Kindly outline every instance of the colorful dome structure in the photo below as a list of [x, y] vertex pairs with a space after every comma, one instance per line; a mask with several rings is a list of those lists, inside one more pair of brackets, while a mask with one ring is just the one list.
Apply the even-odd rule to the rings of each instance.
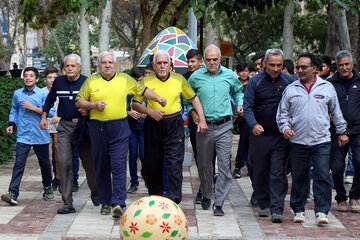
[[150, 63], [150, 56], [154, 54], [158, 50], [164, 50], [168, 52], [173, 61], [174, 67], [176, 71], [182, 68], [185, 68], [187, 72], [187, 63], [186, 54], [188, 50], [193, 48], [197, 49], [195, 44], [183, 31], [178, 28], [174, 27], [168, 27], [155, 36], [155, 38], [149, 43], [147, 47], [142, 54], [138, 63], [138, 67], [144, 67]]

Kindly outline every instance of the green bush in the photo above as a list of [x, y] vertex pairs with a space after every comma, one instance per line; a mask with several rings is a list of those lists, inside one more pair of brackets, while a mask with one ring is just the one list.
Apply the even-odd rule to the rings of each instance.
[[[1, 85], [0, 92], [0, 164], [4, 163], [13, 158], [13, 153], [14, 145], [16, 141], [16, 132], [10, 135], [6, 135], [6, 129], [8, 126], [9, 114], [11, 107], [11, 103], [14, 91], [24, 86], [23, 79], [19, 78], [12, 78], [9, 76], [0, 77], [0, 87]], [[43, 79], [40, 79], [37, 85], [40, 87], [44, 87], [44, 83]]]

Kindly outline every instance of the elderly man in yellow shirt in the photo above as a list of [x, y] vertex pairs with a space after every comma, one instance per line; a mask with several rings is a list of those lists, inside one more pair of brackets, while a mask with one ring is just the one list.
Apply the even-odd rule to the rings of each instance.
[[[177, 203], [181, 202], [182, 194], [181, 190], [182, 184], [182, 165], [184, 158], [184, 128], [181, 113], [182, 106], [181, 105], [180, 96], [191, 101], [199, 116], [198, 128], [198, 132], [205, 133], [207, 129], [207, 124], [206, 124], [202, 106], [194, 91], [184, 77], [181, 75], [170, 71], [171, 62], [169, 54], [163, 50], [158, 50], [154, 56], [153, 67], [155, 72], [143, 78], [142, 83], [156, 93], [168, 99], [165, 107], [151, 100], [147, 100], [147, 108], [140, 104], [144, 99], [144, 97], [135, 97], [132, 106], [138, 112], [146, 113], [151, 116], [146, 118], [143, 130], [144, 132], [144, 159], [145, 181], [148, 187], [148, 191], [150, 195], [163, 195], [163, 162], [165, 157], [167, 163], [167, 167], [169, 183], [168, 197], [172, 200]], [[152, 117], [154, 111], [164, 115], [160, 117]]]
[[[100, 72], [88, 78], [81, 88], [76, 98], [76, 106], [82, 109], [90, 110], [90, 123], [89, 130], [92, 146], [92, 152], [93, 156], [100, 201], [102, 205], [101, 214], [105, 215], [110, 213], [113, 207], [113, 218], [120, 218], [126, 205], [126, 170], [127, 156], [130, 132], [127, 119], [127, 95], [131, 94], [137, 96], [145, 97], [152, 100], [162, 106], [166, 106], [166, 99], [158, 96], [153, 91], [138, 83], [128, 75], [124, 73], [116, 73], [114, 67], [116, 59], [113, 53], [109, 52], [102, 52], [99, 57], [98, 65]], [[152, 117], [155, 117], [162, 113], [154, 112]]]

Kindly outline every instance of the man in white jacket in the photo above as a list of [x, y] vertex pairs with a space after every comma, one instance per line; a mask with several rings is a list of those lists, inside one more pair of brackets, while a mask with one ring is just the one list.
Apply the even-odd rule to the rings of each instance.
[[294, 219], [295, 222], [305, 222], [305, 207], [308, 190], [309, 168], [310, 157], [313, 165], [313, 186], [315, 206], [316, 224], [328, 224], [327, 214], [331, 206], [331, 188], [329, 170], [330, 172], [330, 156], [331, 144], [329, 128], [330, 128], [330, 114], [335, 125], [338, 136], [339, 145], [343, 145], [348, 142], [348, 138], [345, 134], [347, 125], [342, 115], [334, 87], [328, 82], [316, 76], [317, 64], [317, 60], [313, 54], [309, 53], [301, 53], [298, 60], [296, 68], [299, 79], [290, 85], [284, 90], [282, 99], [277, 110], [277, 124], [280, 131], [286, 139], [290, 139], [290, 156], [292, 179], [292, 188], [291, 192], [290, 205], [295, 214]]

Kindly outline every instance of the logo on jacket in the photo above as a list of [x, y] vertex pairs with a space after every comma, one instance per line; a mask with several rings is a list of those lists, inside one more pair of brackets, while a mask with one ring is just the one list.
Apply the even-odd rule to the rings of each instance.
[[318, 94], [313, 96], [315, 97], [313, 98], [320, 99], [324, 99], [325, 97], [325, 96]]

